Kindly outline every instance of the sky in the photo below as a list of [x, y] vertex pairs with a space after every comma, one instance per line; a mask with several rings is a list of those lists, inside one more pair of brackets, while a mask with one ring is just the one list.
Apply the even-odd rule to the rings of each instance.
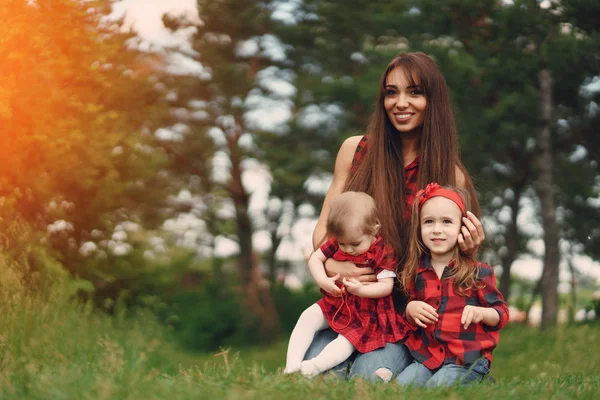
[[[159, 47], [176, 45], [186, 48], [186, 34], [173, 35], [163, 27], [161, 19], [164, 13], [184, 16], [197, 21], [196, 0], [123, 0], [115, 6], [115, 16], [125, 15], [126, 20], [148, 44]], [[288, 257], [302, 259], [306, 250], [311, 248], [311, 236], [316, 222], [307, 211], [297, 224], [291, 230], [292, 241], [282, 243], [279, 253]], [[258, 213], [266, 206], [270, 174], [256, 163], [249, 163], [244, 179], [245, 186], [252, 190], [250, 213]], [[534, 240], [529, 245], [538, 256], [537, 258], [528, 257], [517, 259], [511, 268], [514, 273], [525, 278], [538, 279], [542, 269], [543, 242]], [[269, 118], [274, 118], [267, 123], [278, 123], [284, 121], [288, 115], [284, 108], [274, 108], [282, 105], [275, 103], [265, 103], [265, 107], [260, 107], [253, 112], [254, 120], [265, 121]], [[600, 280], [600, 264], [585, 256], [576, 256], [574, 260], [578, 270], [596, 277]], [[171, 224], [187, 231], [188, 240], [194, 239], [191, 229], [198, 226], [184, 215], [175, 223]], [[266, 232], [256, 232], [254, 239], [255, 246], [262, 251], [270, 246], [270, 241]], [[529, 225], [535, 228], [534, 217], [531, 213], [532, 208], [524, 207], [524, 211], [519, 217], [519, 223], [521, 227]], [[229, 240], [220, 240], [218, 244], [218, 253], [225, 254], [235, 252], [237, 246]], [[561, 281], [567, 281], [568, 275], [566, 265], [561, 265]], [[193, 67], [184, 60], [178, 60], [182, 68], [186, 65]], [[282, 90], [291, 90], [284, 86]]]
[[121, 15], [125, 14], [126, 22], [132, 25], [142, 38], [152, 43], [160, 46], [176, 44], [185, 45], [185, 39], [179, 36], [173, 35], [163, 26], [161, 18], [163, 14], [167, 13], [175, 15], [184, 15], [197, 21], [196, 0], [122, 0], [114, 6], [115, 15]]

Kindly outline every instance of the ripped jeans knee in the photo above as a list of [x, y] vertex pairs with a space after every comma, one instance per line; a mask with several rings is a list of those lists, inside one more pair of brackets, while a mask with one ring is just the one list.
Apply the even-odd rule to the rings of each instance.
[[386, 368], [380, 368], [375, 371], [375, 375], [385, 382], [389, 382], [391, 379], [393, 375], [392, 371], [390, 369]]

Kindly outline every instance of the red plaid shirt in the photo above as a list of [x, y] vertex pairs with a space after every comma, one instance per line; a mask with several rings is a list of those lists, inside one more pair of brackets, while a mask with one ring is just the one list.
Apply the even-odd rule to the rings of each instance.
[[[364, 353], [383, 347], [388, 343], [394, 343], [404, 339], [412, 328], [404, 322], [401, 316], [395, 312], [392, 297], [388, 296], [377, 298], [364, 298], [346, 292], [340, 297], [332, 297], [322, 290], [324, 297], [316, 303], [321, 307], [323, 315], [332, 329], [347, 338], [359, 352]], [[351, 261], [359, 267], [372, 267], [377, 275], [384, 270], [396, 272], [397, 264], [393, 248], [385, 243], [380, 235], [374, 242], [366, 253], [359, 255], [350, 255], [342, 251], [334, 238], [331, 238], [319, 248], [327, 258], [332, 258], [338, 261]]]
[[[419, 155], [411, 163], [404, 168], [405, 178], [405, 211], [404, 216], [406, 220], [409, 220], [411, 215], [411, 207], [414, 201], [416, 193], [418, 190], [417, 184], [419, 161]], [[350, 174], [352, 174], [357, 171], [358, 166], [366, 154], [368, 149], [368, 136], [364, 135], [357, 146], [351, 165]]]
[[339, 261], [345, 261], [350, 260], [355, 263], [358, 267], [372, 267], [376, 275], [385, 270], [389, 270], [396, 273], [397, 263], [393, 249], [390, 245], [386, 244], [381, 236], [379, 236], [372, 244], [368, 251], [359, 255], [349, 255], [341, 250], [335, 238], [328, 239], [320, 248], [326, 258], [333, 258]]
[[[430, 257], [425, 257], [419, 269], [415, 280], [408, 289], [410, 300], [419, 300], [428, 303], [437, 310], [439, 318], [436, 323], [427, 325], [427, 329], [420, 328], [410, 335], [405, 342], [415, 359], [431, 370], [435, 370], [446, 364], [469, 365], [481, 357], [487, 358], [491, 365], [493, 349], [497, 346], [499, 338], [499, 330], [506, 325], [509, 315], [508, 309], [502, 295], [497, 289], [494, 271], [491, 266], [478, 262], [478, 278], [481, 288], [467, 290], [466, 296], [460, 296], [453, 291], [453, 280], [449, 266], [445, 268], [439, 280], [430, 262]], [[482, 323], [472, 324], [465, 330], [460, 322], [463, 310], [466, 305], [489, 307], [494, 308], [498, 313], [500, 317], [499, 323], [493, 328]]]

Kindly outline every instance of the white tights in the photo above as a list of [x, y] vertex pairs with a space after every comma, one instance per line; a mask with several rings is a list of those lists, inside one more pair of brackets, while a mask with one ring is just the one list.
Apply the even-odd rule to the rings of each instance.
[[351, 356], [355, 348], [344, 336], [340, 335], [326, 346], [319, 355], [310, 360], [302, 361], [316, 333], [321, 330], [330, 327], [324, 317], [321, 309], [317, 304], [313, 304], [302, 313], [291, 335], [288, 347], [286, 362], [284, 373], [292, 373], [300, 371], [304, 375], [308, 377], [313, 377], [335, 366], [344, 361]]

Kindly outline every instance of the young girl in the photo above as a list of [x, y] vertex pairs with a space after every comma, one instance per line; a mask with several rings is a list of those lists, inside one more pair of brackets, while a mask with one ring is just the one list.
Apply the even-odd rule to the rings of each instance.
[[[312, 254], [308, 262], [309, 268], [314, 279], [324, 294], [323, 298], [302, 313], [293, 331], [289, 342], [285, 373], [299, 372], [308, 377], [312, 377], [339, 364], [351, 356], [355, 350], [364, 353], [384, 346], [388, 342], [395, 342], [405, 338], [407, 325], [399, 322], [391, 298], [397, 264], [393, 249], [379, 236], [380, 224], [373, 198], [365, 193], [359, 192], [345, 192], [333, 199], [327, 221], [327, 232], [330, 239]], [[352, 278], [342, 280], [343, 286], [338, 286], [336, 282], [340, 275], [329, 277], [325, 274], [324, 261], [331, 257], [340, 261], [351, 261], [360, 266], [373, 268], [377, 275], [377, 282], [366, 286]], [[330, 327], [338, 334], [337, 338], [328, 344], [317, 357], [302, 362], [316, 332]]]
[[415, 360], [396, 379], [402, 385], [428, 386], [448, 386], [458, 382], [464, 383], [479, 381], [489, 372], [493, 350], [498, 344], [500, 329], [504, 327], [508, 319], [508, 308], [496, 285], [493, 267], [474, 260], [458, 250], [457, 239], [459, 234], [467, 229], [464, 224], [468, 202], [466, 192], [432, 183], [417, 193], [413, 207], [412, 235], [410, 240], [406, 264], [401, 276], [401, 282], [410, 298], [405, 313], [407, 322], [422, 328], [410, 334], [405, 342]]

